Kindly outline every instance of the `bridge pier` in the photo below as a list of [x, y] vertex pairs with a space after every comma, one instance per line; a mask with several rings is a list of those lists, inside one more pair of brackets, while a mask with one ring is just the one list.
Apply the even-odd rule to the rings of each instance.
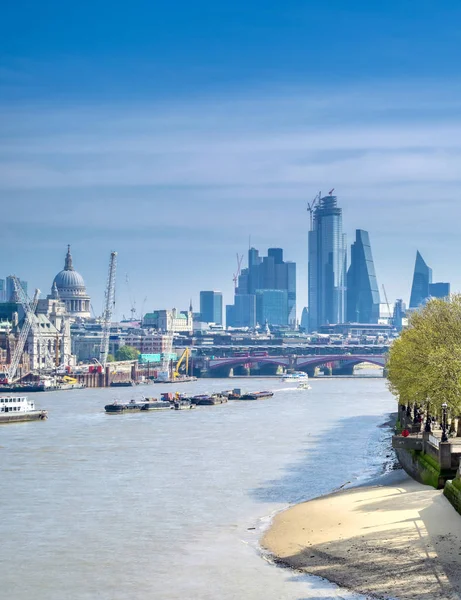
[[354, 365], [352, 364], [347, 364], [335, 363], [331, 371], [332, 371], [331, 375], [343, 375], [352, 376], [354, 373]]

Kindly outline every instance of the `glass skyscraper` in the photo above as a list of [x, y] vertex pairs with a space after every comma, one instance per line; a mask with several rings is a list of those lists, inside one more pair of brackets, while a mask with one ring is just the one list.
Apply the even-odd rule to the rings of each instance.
[[222, 293], [218, 291], [200, 291], [200, 308], [201, 320], [206, 323], [214, 323], [218, 325], [222, 325], [223, 315], [223, 300]]
[[312, 227], [308, 237], [309, 255], [308, 296], [309, 312], [309, 331], [317, 331], [320, 325], [328, 324], [343, 323], [345, 319], [346, 289], [346, 262], [347, 258], [346, 237], [342, 230], [342, 210], [337, 204], [337, 197], [330, 195], [320, 199], [318, 205], [314, 208]]
[[360, 229], [356, 230], [356, 240], [351, 247], [351, 263], [347, 273], [347, 321], [350, 323], [378, 323], [379, 317], [379, 312], [380, 296], [374, 266], [368, 232]]
[[426, 264], [419, 251], [417, 251], [411, 292], [409, 309], [413, 309], [417, 308], [424, 303], [429, 296], [429, 286], [432, 282], [432, 269]]
[[256, 290], [256, 311], [257, 321], [260, 325], [264, 325], [266, 322], [271, 325], [287, 325], [288, 321], [288, 295], [287, 290], [272, 289]]
[[424, 304], [429, 297], [442, 298], [447, 298], [450, 294], [450, 284], [446, 282], [432, 282], [432, 269], [426, 264], [419, 251], [417, 251], [411, 293], [409, 309], [415, 309]]
[[[262, 326], [266, 321], [271, 325], [296, 325], [296, 263], [283, 260], [283, 248], [269, 248], [267, 256], [261, 257], [257, 249], [251, 247], [248, 252], [248, 268], [242, 269], [235, 292], [235, 303], [226, 308], [226, 322], [228, 326], [240, 327], [244, 323], [251, 323], [255, 317], [257, 322]], [[241, 301], [239, 296], [251, 296], [257, 304], [256, 318], [253, 314], [253, 302], [249, 300]], [[249, 311], [246, 315], [240, 312], [245, 309]], [[275, 294], [265, 294], [266, 290]], [[277, 303], [278, 308], [274, 308]]]

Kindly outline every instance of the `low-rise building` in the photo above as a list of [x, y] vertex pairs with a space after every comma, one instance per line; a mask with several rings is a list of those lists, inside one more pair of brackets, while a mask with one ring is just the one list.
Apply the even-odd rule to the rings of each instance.
[[174, 308], [171, 310], [158, 310], [145, 314], [143, 320], [143, 327], [148, 328], [152, 328], [162, 332], [193, 333], [193, 315], [192, 310], [184, 311], [178, 311]]

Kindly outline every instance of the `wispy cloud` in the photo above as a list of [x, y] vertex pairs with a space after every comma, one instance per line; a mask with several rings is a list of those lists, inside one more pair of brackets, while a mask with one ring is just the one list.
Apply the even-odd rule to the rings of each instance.
[[[356, 226], [370, 229], [379, 276], [388, 283], [390, 295], [405, 295], [411, 272], [414, 248], [427, 246], [435, 272], [439, 268], [442, 278], [456, 280], [457, 262], [446, 257], [458, 255], [459, 194], [461, 187], [461, 104], [457, 86], [441, 89], [422, 81], [404, 89], [393, 84], [349, 90], [291, 88], [254, 92], [246, 96], [201, 98], [165, 103], [112, 105], [4, 107], [0, 121], [0, 188], [4, 223], [46, 226], [68, 236], [72, 227], [116, 237], [122, 246], [130, 242], [119, 230], [126, 225], [132, 236], [144, 239], [147, 221], [159, 234], [149, 247], [165, 247], [167, 238], [177, 247], [188, 239], [204, 257], [209, 250], [206, 232], [226, 231], [220, 236], [209, 236], [216, 244], [220, 238], [225, 252], [231, 252], [251, 232], [256, 232], [256, 243], [286, 246], [291, 258], [300, 262], [301, 283], [305, 288], [306, 231], [305, 204], [318, 191], [335, 186], [344, 210], [344, 222], [350, 233]], [[217, 264], [212, 263], [209, 277], [222, 281]], [[409, 267], [396, 273], [402, 263], [402, 252]], [[437, 242], [437, 232], [444, 232], [443, 245]]]

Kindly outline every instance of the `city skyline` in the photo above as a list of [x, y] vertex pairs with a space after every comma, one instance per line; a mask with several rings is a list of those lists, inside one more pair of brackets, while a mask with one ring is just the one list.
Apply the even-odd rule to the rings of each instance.
[[[111, 5], [111, 28], [94, 26], [105, 13], [104, 2], [97, 8], [81, 3], [69, 17], [56, 0], [50, 0], [44, 13], [33, 6], [23, 15], [14, 3], [5, 7], [4, 22], [21, 23], [22, 36], [6, 27], [0, 42], [0, 195], [3, 231], [0, 241], [0, 272], [17, 274], [45, 291], [50, 278], [59, 270], [61, 249], [70, 242], [98, 314], [101, 310], [109, 253], [113, 248], [119, 252], [118, 316], [131, 314], [130, 294], [124, 282], [127, 272], [139, 308], [172, 305], [187, 307], [191, 294], [197, 307], [200, 289], [222, 289], [226, 303], [231, 296], [236, 252], [245, 253], [249, 233], [258, 247], [281, 246], [298, 265], [298, 311], [307, 304], [307, 204], [318, 190], [336, 189], [343, 207], [343, 228], [350, 239], [358, 227], [372, 236], [375, 267], [390, 299], [409, 299], [414, 252], [419, 248], [443, 281], [451, 281], [454, 292], [461, 289], [456, 260], [460, 250], [457, 226], [461, 213], [457, 199], [461, 180], [461, 99], [456, 47], [459, 7], [450, 1], [432, 12], [425, 5], [413, 12], [396, 2], [381, 6], [358, 2], [345, 11], [317, 2], [298, 2], [265, 10], [237, 1], [230, 6], [196, 7], [180, 2], [175, 8], [140, 2], [140, 10], [124, 11]], [[185, 15], [183, 24], [177, 21], [177, 9]], [[329, 43], [322, 43], [327, 30]]]

